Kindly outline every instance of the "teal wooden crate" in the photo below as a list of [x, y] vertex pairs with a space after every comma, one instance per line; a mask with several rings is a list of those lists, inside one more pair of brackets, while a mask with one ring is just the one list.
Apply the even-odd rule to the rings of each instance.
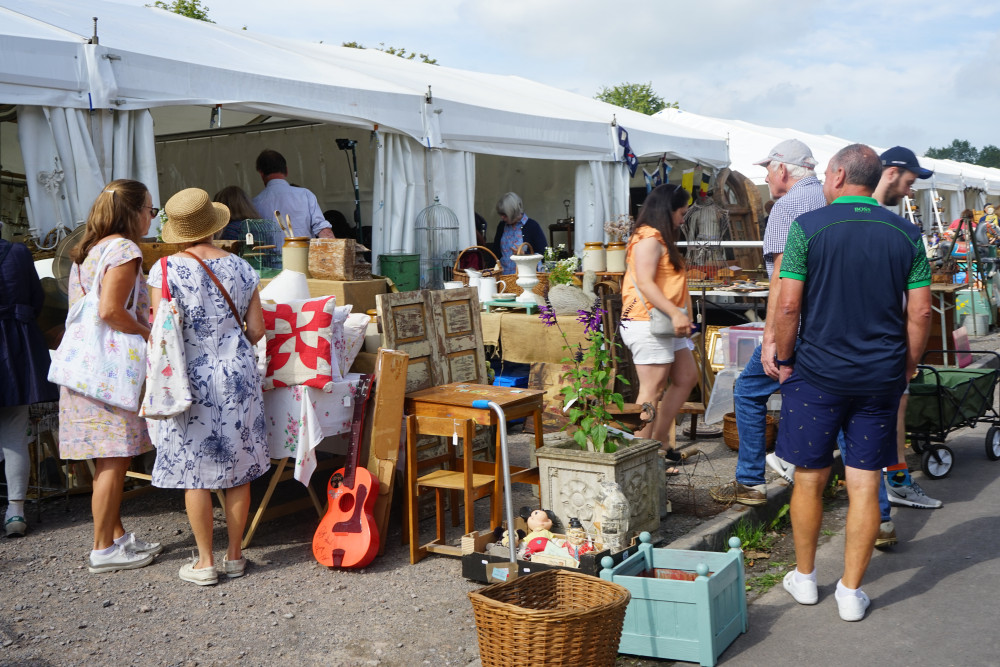
[[[652, 548], [650, 534], [642, 532], [638, 552], [615, 566], [611, 560], [602, 561], [601, 577], [625, 587], [632, 595], [626, 612], [619, 653], [695, 662], [708, 667], [713, 667], [718, 657], [748, 626], [743, 558], [739, 538], [732, 537], [729, 542], [731, 549], [723, 553]], [[698, 574], [693, 582], [655, 578], [647, 573], [661, 568]]]

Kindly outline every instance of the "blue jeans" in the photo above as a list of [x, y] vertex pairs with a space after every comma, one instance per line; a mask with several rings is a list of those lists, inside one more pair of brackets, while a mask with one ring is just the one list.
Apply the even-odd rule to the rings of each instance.
[[[881, 518], [881, 522], [886, 522], [891, 520], [891, 505], [889, 501], [886, 489], [887, 481], [883, 475], [878, 488], [878, 495]], [[844, 460], [844, 454], [845, 444], [843, 430], [838, 434], [837, 441], [838, 447], [840, 448], [842, 460]]]
[[739, 449], [735, 477], [738, 482], [747, 486], [753, 486], [765, 483], [765, 469], [766, 441], [765, 436], [767, 404], [769, 397], [778, 390], [780, 385], [778, 381], [765, 374], [761, 360], [761, 348], [759, 344], [734, 385], [734, 401], [735, 417], [739, 435]]

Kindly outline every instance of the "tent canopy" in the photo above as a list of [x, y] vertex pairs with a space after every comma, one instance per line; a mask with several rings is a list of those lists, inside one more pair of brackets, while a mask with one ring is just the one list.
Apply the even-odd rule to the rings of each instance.
[[[726, 166], [729, 157], [722, 139], [703, 132], [651, 121], [647, 116], [517, 77], [490, 75], [408, 61], [380, 52], [276, 38], [189, 19], [163, 10], [94, 0], [0, 0], [1, 75], [0, 101], [77, 108], [113, 108], [131, 110], [173, 105], [217, 105], [240, 111], [379, 129], [406, 135], [428, 147], [530, 158], [615, 161], [621, 156], [611, 125], [615, 118], [632, 132], [632, 148], [639, 154], [662, 154], [716, 167]], [[98, 44], [90, 44], [94, 15], [97, 19]]]

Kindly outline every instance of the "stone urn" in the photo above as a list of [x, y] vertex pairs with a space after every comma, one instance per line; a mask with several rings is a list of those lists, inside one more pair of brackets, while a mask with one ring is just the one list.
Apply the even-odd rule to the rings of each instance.
[[629, 525], [629, 536], [645, 531], [658, 536], [661, 516], [662, 490], [664, 485], [662, 465], [657, 454], [660, 443], [655, 440], [637, 439], [613, 453], [583, 451], [566, 433], [546, 434], [544, 446], [534, 451], [540, 474], [540, 490], [542, 507], [553, 511], [565, 527], [569, 525], [570, 517], [578, 517], [588, 533], [595, 536], [597, 532], [593, 523], [595, 506], [603, 496], [602, 482], [616, 482], [628, 500], [630, 510]]
[[531, 254], [529, 255], [511, 255], [511, 260], [515, 262], [517, 273], [517, 278], [516, 282], [524, 291], [515, 299], [519, 303], [535, 304], [536, 302], [532, 289], [538, 284], [537, 269], [538, 262], [542, 260], [542, 255], [538, 254]]

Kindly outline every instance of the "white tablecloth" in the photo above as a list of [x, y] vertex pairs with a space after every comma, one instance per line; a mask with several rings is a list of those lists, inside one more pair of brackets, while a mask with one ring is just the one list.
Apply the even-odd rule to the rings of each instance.
[[307, 485], [316, 466], [315, 449], [325, 437], [350, 432], [353, 422], [354, 396], [360, 375], [351, 373], [343, 382], [335, 383], [332, 392], [303, 386], [276, 388], [263, 393], [268, 446], [271, 458], [295, 457], [294, 478]]

